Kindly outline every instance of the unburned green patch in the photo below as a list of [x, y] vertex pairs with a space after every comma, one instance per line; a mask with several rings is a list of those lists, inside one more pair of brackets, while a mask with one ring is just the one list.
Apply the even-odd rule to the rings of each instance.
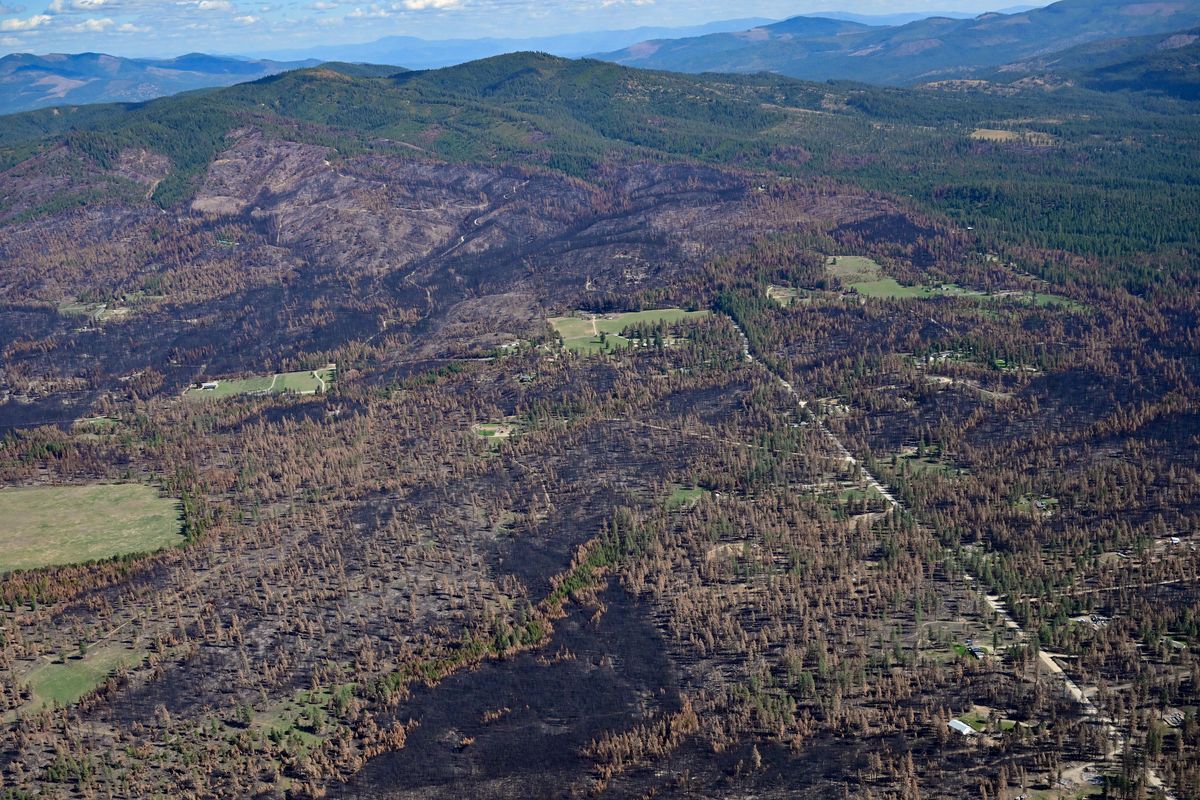
[[111, 675], [121, 669], [133, 666], [141, 662], [145, 656], [144, 652], [129, 649], [122, 645], [107, 645], [89, 650], [84, 653], [77, 652], [66, 656], [65, 660], [44, 664], [34, 669], [26, 676], [25, 681], [33, 695], [32, 705], [35, 710], [53, 704], [68, 705], [76, 702], [85, 695], [99, 687]]
[[982, 297], [983, 293], [944, 283], [918, 286], [905, 286], [883, 272], [882, 267], [870, 258], [859, 256], [832, 256], [827, 259], [826, 266], [827, 273], [839, 279], [841, 283], [862, 296], [881, 299], [927, 299], [943, 296], [971, 296]]
[[585, 353], [610, 352], [632, 346], [641, 346], [655, 344], [654, 336], [659, 335], [659, 343], [666, 343], [657, 328], [706, 317], [710, 311], [688, 311], [678, 308], [661, 309], [598, 315], [582, 312], [548, 320], [568, 350]]
[[314, 394], [327, 391], [336, 379], [336, 366], [332, 364], [320, 369], [238, 379], [206, 381], [187, 390], [183, 396], [189, 400], [222, 399], [236, 396], [253, 395], [265, 395], [289, 393], [298, 394]]
[[163, 496], [154, 488], [138, 484], [103, 484], [99, 485], [14, 488], [0, 489], [0, 574], [14, 570], [77, 563], [154, 551], [183, 543], [180, 502]]
[[667, 500], [667, 505], [668, 509], [673, 510], [692, 506], [702, 498], [711, 495], [711, 491], [701, 487], [690, 487], [676, 486]]

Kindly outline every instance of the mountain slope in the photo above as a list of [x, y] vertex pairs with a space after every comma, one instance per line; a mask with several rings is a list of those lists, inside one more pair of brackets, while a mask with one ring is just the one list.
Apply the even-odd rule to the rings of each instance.
[[[326, 68], [298, 70], [217, 91], [182, 95], [132, 107], [86, 106], [0, 117], [0, 170], [16, 169], [57, 148], [88, 156], [105, 173], [63, 195], [51, 180], [35, 180], [9, 193], [0, 218], [24, 219], [72, 204], [87, 206], [101, 196], [151, 194], [159, 206], [173, 208], [190, 203], [203, 176], [238, 132], [250, 127], [351, 155], [375, 151], [468, 164], [514, 163], [591, 180], [618, 165], [680, 160], [802, 176], [835, 177], [873, 189], [909, 195], [978, 230], [995, 225], [1025, 231], [1046, 246], [1096, 255], [1122, 253], [1130, 241], [1151, 240], [1161, 247], [1190, 247], [1198, 232], [1176, 209], [1194, 207], [1194, 129], [1167, 115], [1192, 114], [1150, 97], [1095, 93], [1067, 86], [1053, 93], [1008, 86], [1003, 93], [812, 84], [776, 75], [697, 76], [629, 69], [603, 62], [565, 60], [541, 54], [514, 54], [441, 70], [359, 78]], [[1145, 136], [1169, 123], [1175, 131], [1169, 145], [1160, 143], [1152, 166], [1130, 130]], [[166, 162], [132, 186], [127, 175], [146, 174], [136, 163], [148, 152]], [[1012, 144], [980, 142], [976, 130], [1008, 130]], [[1045, 207], [1072, 207], [1073, 213], [1048, 224]], [[1145, 188], [1147, 170], [1170, 178]], [[1049, 141], [1053, 145], [1029, 149], [1025, 141]], [[1137, 281], [1160, 279], [1149, 269]]]
[[646, 42], [598, 57], [631, 66], [692, 72], [714, 71], [737, 72], [769, 71], [812, 80], [847, 79], [896, 84], [907, 84], [943, 78], [972, 76], [985, 69], [1099, 40], [1177, 31], [1200, 24], [1200, 1], [1188, 0], [1151, 4], [1114, 0], [1063, 0], [1047, 7], [1011, 14], [985, 14], [970, 20], [931, 18], [895, 27], [870, 27], [835, 21], [797, 18], [735, 34], [716, 34], [699, 38]]
[[995, 79], [1004, 80], [1031, 75], [1053, 75], [1099, 91], [1133, 91], [1157, 93], [1187, 100], [1200, 100], [1200, 28], [1141, 37], [1112, 39], [1089, 43], [1060, 52], [1004, 66], [997, 71]]
[[772, 22], [762, 18], [741, 18], [713, 22], [700, 25], [676, 27], [644, 27], [626, 30], [594, 31], [525, 38], [518, 37], [432, 40], [409, 36], [387, 36], [372, 42], [287, 50], [263, 54], [267, 57], [286, 60], [309, 59], [401, 64], [411, 69], [424, 69], [444, 67], [507, 53], [535, 51], [566, 57], [579, 57], [593, 52], [618, 49], [649, 39], [679, 38], [743, 30]]
[[229, 58], [195, 53], [168, 60], [130, 59], [97, 53], [43, 55], [14, 54], [0, 58], [0, 114], [58, 105], [106, 102], [139, 102], [188, 90], [227, 85], [256, 79], [297, 67], [311, 66], [313, 62], [283, 62]]

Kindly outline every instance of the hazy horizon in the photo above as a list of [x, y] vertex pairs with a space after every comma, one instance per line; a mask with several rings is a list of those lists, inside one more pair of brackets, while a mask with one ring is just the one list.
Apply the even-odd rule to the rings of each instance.
[[776, 0], [752, 0], [732, 11], [727, 4], [689, 0], [566, 0], [539, 4], [530, 0], [406, 0], [368, 3], [339, 0], [282, 0], [277, 2], [217, 0], [0, 0], [0, 54], [101, 52], [125, 57], [169, 57], [191, 52], [249, 55], [371, 42], [387, 36], [411, 36], [432, 40], [476, 38], [525, 38], [659, 26], [680, 27], [751, 17], [779, 19], [805, 14], [846, 13], [869, 15], [948, 12], [973, 14], [1010, 7], [1012, 2], [963, 2], [917, 1], [898, 8], [880, 0], [855, 0], [801, 4]]

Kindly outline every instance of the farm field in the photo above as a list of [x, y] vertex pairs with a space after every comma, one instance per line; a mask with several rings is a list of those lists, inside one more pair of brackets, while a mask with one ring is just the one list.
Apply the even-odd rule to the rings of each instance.
[[[1057, 294], [1032, 291], [1007, 291], [993, 294], [948, 283], [909, 286], [900, 283], [885, 273], [880, 265], [870, 258], [858, 256], [830, 256], [827, 260], [826, 269], [829, 274], [841, 280], [844, 285], [861, 296], [880, 299], [929, 299], [937, 297], [952, 296], [975, 298], [981, 301], [1006, 301], [1039, 307], [1060, 308], [1075, 312], [1085, 311], [1086, 307], [1074, 300]], [[794, 299], [795, 290], [781, 289], [779, 297], [773, 296], [769, 288], [768, 296], [786, 306], [792, 301], [785, 301], [782, 292], [791, 291]]]
[[585, 312], [577, 312], [571, 315], [551, 318], [548, 322], [562, 338], [563, 344], [567, 349], [578, 352], [608, 352], [630, 346], [632, 342], [619, 334], [629, 326], [640, 324], [670, 324], [702, 318], [708, 315], [709, 311], [688, 311], [678, 308], [667, 308], [614, 314], [592, 315]]
[[289, 392], [299, 394], [313, 394], [326, 390], [336, 377], [336, 368], [332, 365], [319, 370], [301, 371], [240, 379], [218, 381], [215, 389], [205, 389], [198, 387], [192, 387], [185, 392], [185, 397], [192, 400], [209, 399], [219, 399], [250, 394], [281, 394]]
[[827, 259], [827, 272], [862, 296], [883, 299], [925, 299], [940, 296], [955, 295], [984, 296], [980, 293], [951, 284], [916, 286], [905, 286], [883, 272], [882, 267], [870, 258], [858, 256], [832, 256]]
[[16, 570], [77, 563], [118, 556], [155, 551], [182, 543], [179, 502], [162, 496], [153, 487], [137, 484], [103, 484], [99, 485], [0, 489], [0, 554], [0, 574]]

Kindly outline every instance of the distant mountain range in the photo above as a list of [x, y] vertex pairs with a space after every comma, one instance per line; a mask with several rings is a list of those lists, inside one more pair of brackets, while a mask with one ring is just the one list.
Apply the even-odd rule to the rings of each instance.
[[737, 32], [676, 39], [651, 40], [595, 57], [629, 66], [687, 72], [773, 72], [810, 80], [851, 79], [875, 83], [910, 84], [955, 77], [972, 77], [1001, 66], [1101, 40], [1176, 32], [1200, 25], [1200, 0], [1169, 0], [1153, 3], [1124, 0], [1063, 0], [1049, 6], [1010, 14], [990, 13], [969, 19], [934, 17], [899, 25], [868, 25], [845, 19], [798, 17]]
[[771, 23], [769, 19], [755, 17], [726, 20], [685, 27], [644, 27], [633, 29], [576, 33], [530, 38], [497, 38], [430, 40], [406, 36], [390, 36], [368, 43], [285, 50], [260, 54], [273, 59], [315, 59], [331, 61], [397, 64], [410, 69], [428, 69], [444, 67], [513, 52], [543, 52], [562, 57], [573, 58], [596, 52], [621, 48], [649, 39], [669, 39], [698, 36], [744, 30]]
[[[870, 15], [845, 12], [824, 12], [799, 15], [807, 17], [817, 17], [855, 22], [870, 26], [898, 26], [934, 17], [941, 17], [955, 19], [969, 19], [978, 15], [972, 13], [953, 11], [927, 11], [925, 12], [902, 12], [887, 14]], [[994, 13], [1007, 14], [1020, 13], [1042, 7], [1038, 5], [1019, 5], [1000, 9], [996, 9]]]
[[425, 69], [517, 51], [539, 51], [574, 58], [602, 43], [629, 42], [650, 35], [669, 33], [682, 36], [642, 41], [598, 57], [629, 66], [684, 72], [771, 72], [812, 80], [842, 79], [885, 84], [912, 84], [973, 77], [1005, 84], [1039, 74], [1093, 89], [1151, 91], [1187, 99], [1200, 99], [1200, 0], [1169, 0], [1151, 4], [1126, 0], [1063, 0], [1047, 7], [966, 18], [934, 17], [900, 23], [910, 14], [870, 17], [841, 13], [826, 17], [800, 16], [767, 25], [756, 19], [730, 20], [692, 28], [646, 28], [528, 39], [427, 40], [391, 36], [368, 44], [335, 46], [276, 54], [271, 60], [192, 54], [172, 59], [130, 59], [96, 53], [36, 55], [14, 54], [0, 58], [0, 115], [51, 106], [111, 102], [138, 102], [185, 91], [250, 81], [294, 69], [329, 63], [340, 71], [361, 77], [394, 75], [408, 68]]
[[292, 69], [316, 65], [316, 61], [283, 62], [190, 54], [167, 60], [131, 59], [96, 53], [40, 55], [14, 54], [0, 58], [0, 114], [60, 105], [106, 102], [138, 102], [194, 89], [230, 85], [263, 77]]

